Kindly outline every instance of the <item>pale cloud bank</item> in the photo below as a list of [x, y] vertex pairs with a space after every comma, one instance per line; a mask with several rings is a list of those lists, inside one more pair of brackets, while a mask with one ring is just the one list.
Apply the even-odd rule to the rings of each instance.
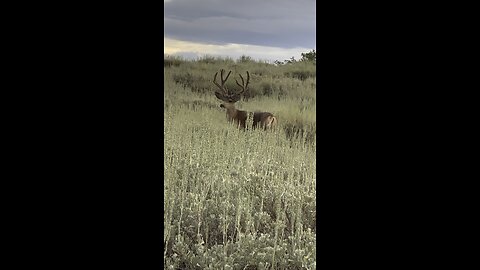
[[233, 59], [237, 59], [243, 55], [249, 56], [256, 60], [264, 60], [272, 63], [276, 60], [282, 61], [294, 57], [297, 59], [301, 59], [301, 54], [312, 50], [309, 48], [285, 48], [262, 46], [230, 43], [230, 44], [219, 45], [213, 44], [206, 44], [177, 40], [168, 38], [164, 38], [164, 54], [179, 56], [188, 59], [195, 59], [203, 57], [206, 55], [213, 56], [228, 57]]

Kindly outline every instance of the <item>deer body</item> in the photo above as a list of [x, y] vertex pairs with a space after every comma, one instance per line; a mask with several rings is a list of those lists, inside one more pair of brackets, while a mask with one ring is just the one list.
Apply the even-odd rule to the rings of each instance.
[[[244, 129], [247, 125], [247, 121], [249, 112], [241, 110], [236, 109], [233, 103], [224, 103], [220, 105], [222, 108], [226, 108], [226, 114], [228, 122], [233, 122], [239, 127]], [[272, 128], [275, 124], [276, 118], [271, 113], [267, 112], [253, 112], [253, 119], [253, 128], [256, 128], [259, 124], [262, 128], [267, 129]]]
[[255, 128], [259, 125], [265, 129], [269, 129], [275, 126], [277, 121], [274, 115], [268, 112], [256, 112], [250, 113], [246, 111], [235, 109], [235, 103], [240, 99], [241, 95], [248, 89], [249, 78], [249, 74], [247, 70], [247, 80], [246, 85], [242, 76], [240, 75], [242, 81], [242, 85], [236, 80], [237, 85], [241, 87], [242, 91], [238, 93], [230, 93], [224, 85], [229, 76], [231, 72], [231, 70], [225, 79], [223, 77], [224, 71], [222, 68], [221, 73], [221, 86], [216, 81], [216, 79], [218, 72], [215, 74], [213, 83], [223, 92], [216, 91], [215, 94], [217, 98], [224, 102], [219, 106], [226, 109], [226, 114], [228, 121], [233, 122], [239, 127], [243, 129], [247, 126], [247, 120], [249, 114], [253, 114], [253, 128]]

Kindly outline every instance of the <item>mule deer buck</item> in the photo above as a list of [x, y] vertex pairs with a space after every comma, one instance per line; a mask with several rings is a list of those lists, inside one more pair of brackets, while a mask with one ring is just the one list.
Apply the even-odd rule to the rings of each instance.
[[[235, 78], [236, 84], [240, 87], [240, 91], [230, 92], [225, 85], [225, 83], [232, 72], [230, 71], [224, 79], [224, 74], [225, 70], [221, 68], [220, 72], [221, 80], [221, 84], [216, 83], [216, 79], [219, 72], [215, 73], [213, 83], [218, 87], [220, 91], [215, 91], [215, 96], [223, 102], [219, 107], [225, 108], [228, 121], [233, 122], [240, 128], [245, 129], [248, 115], [252, 116], [252, 113], [241, 110], [235, 109], [235, 103], [240, 100], [243, 93], [248, 90], [248, 86], [250, 78], [248, 70], [247, 73], [247, 78], [246, 82], [240, 73], [239, 75], [243, 84], [240, 84]], [[277, 120], [275, 116], [271, 113], [267, 112], [253, 112], [253, 128], [256, 128], [258, 124], [265, 129], [271, 129], [277, 124]]]

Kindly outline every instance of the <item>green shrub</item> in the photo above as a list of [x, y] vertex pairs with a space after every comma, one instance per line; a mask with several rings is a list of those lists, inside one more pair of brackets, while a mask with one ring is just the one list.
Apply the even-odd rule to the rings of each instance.
[[270, 96], [272, 95], [274, 91], [273, 89], [273, 85], [269, 82], [262, 82], [260, 86], [262, 90], [261, 93], [266, 96]]
[[237, 61], [237, 63], [243, 63], [254, 62], [254, 61], [250, 56], [242, 55]]
[[207, 56], [209, 55], [205, 56], [197, 60], [197, 61], [201, 63], [212, 64], [216, 64], [217, 61], [215, 57], [211, 56]]
[[317, 75], [309, 71], [296, 70], [298, 71], [293, 71], [289, 73], [286, 73], [286, 76], [290, 76], [290, 77], [298, 79], [304, 81], [308, 78], [310, 77], [314, 77]]
[[184, 61], [181, 57], [173, 56], [164, 56], [164, 67], [170, 67], [174, 66], [177, 67], [181, 65]]

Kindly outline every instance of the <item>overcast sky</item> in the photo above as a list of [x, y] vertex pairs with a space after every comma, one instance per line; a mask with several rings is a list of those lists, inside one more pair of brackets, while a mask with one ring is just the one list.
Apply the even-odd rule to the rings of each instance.
[[165, 11], [164, 16], [164, 54], [179, 55], [189, 58], [201, 57], [205, 55], [220, 56], [227, 56], [236, 59], [242, 55], [250, 56], [255, 59], [270, 60], [284, 60], [293, 57], [299, 60], [301, 52], [306, 52], [316, 49], [315, 29], [316, 25], [315, 0], [164, 0]]

